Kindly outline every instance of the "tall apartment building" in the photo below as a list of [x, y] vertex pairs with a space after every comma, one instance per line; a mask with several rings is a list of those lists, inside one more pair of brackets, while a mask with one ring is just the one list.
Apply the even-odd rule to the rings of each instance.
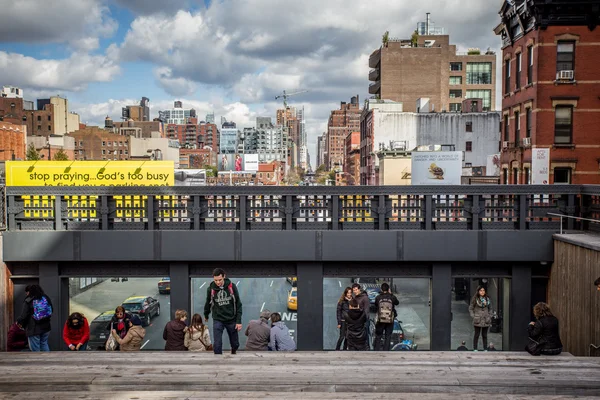
[[130, 119], [137, 122], [150, 121], [150, 116], [149, 99], [146, 97], [142, 97], [139, 105], [129, 105], [122, 108], [122, 119], [126, 121]]
[[[202, 149], [206, 147], [211, 147], [212, 151], [218, 154], [219, 152], [219, 131], [216, 124], [209, 122], [201, 122], [199, 126], [198, 144], [198, 148]], [[212, 120], [214, 122], [214, 114]]]
[[235, 154], [237, 150], [238, 130], [234, 122], [223, 122], [220, 133], [220, 142], [219, 144], [220, 154]]
[[[482, 55], [479, 49], [471, 49], [465, 54], [457, 53], [456, 46], [451, 44], [449, 35], [430, 34], [416, 36], [416, 44], [411, 39], [401, 40], [390, 40], [372, 53], [369, 59], [369, 80], [373, 82], [369, 87], [369, 93], [380, 99], [402, 102], [405, 112], [416, 112], [418, 98], [430, 98], [431, 111], [460, 111], [462, 99], [482, 98], [485, 111], [494, 110], [496, 77], [495, 76], [496, 56], [491, 50]], [[444, 31], [429, 29], [430, 33], [439, 33]]]
[[175, 101], [173, 109], [159, 111], [159, 119], [163, 121], [166, 124], [186, 124], [189, 118], [197, 118], [196, 110], [192, 109], [184, 109], [181, 101]]
[[330, 115], [328, 123], [328, 129], [326, 139], [326, 145], [325, 164], [328, 170], [336, 168], [342, 169], [344, 164], [345, 146], [345, 142], [346, 138], [351, 132], [360, 131], [360, 124], [361, 110], [359, 104], [359, 98], [358, 95], [351, 98], [351, 103], [341, 102], [340, 110], [333, 110]]
[[187, 119], [185, 124], [168, 124], [166, 129], [167, 133], [167, 138], [171, 139], [178, 140], [182, 147], [193, 148], [197, 148], [199, 140], [200, 135], [200, 131], [197, 118], [191, 117]]
[[271, 119], [267, 117], [257, 117], [256, 122], [256, 128], [245, 128], [243, 132], [244, 136], [244, 152], [247, 154], [258, 154], [260, 163], [269, 163], [275, 161], [287, 163], [288, 155], [288, 142], [281, 126], [274, 126]]
[[348, 185], [360, 185], [360, 131], [356, 131], [349, 133], [345, 139], [345, 156], [343, 173], [344, 171], [344, 182]]
[[54, 96], [47, 99], [37, 99], [37, 111], [31, 111], [32, 116], [31, 121], [28, 121], [28, 131], [33, 135], [38, 135], [48, 127], [48, 131], [52, 134], [61, 136], [79, 129], [80, 118], [78, 114], [69, 111], [67, 99], [58, 96]]
[[501, 181], [506, 184], [531, 184], [532, 172], [532, 148], [549, 148], [549, 183], [600, 184], [600, 137], [598, 129], [600, 125], [600, 51], [600, 0], [543, 1], [537, 0], [514, 0], [511, 5], [506, 1], [499, 12], [501, 21], [494, 31], [503, 38], [503, 75]]
[[102, 129], [98, 127], [88, 127], [76, 131], [68, 135], [74, 138], [75, 142], [75, 160], [128, 160], [130, 157], [130, 152], [129, 143], [130, 137], [117, 134], [107, 130]]
[[325, 163], [326, 145], [326, 143], [327, 135], [325, 131], [323, 134], [317, 137], [317, 161], [316, 168], [317, 168]]

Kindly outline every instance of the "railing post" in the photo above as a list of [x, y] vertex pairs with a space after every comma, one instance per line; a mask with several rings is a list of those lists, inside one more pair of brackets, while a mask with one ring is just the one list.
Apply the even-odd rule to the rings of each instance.
[[433, 227], [432, 223], [433, 213], [433, 204], [432, 195], [425, 195], [425, 230], [432, 230]]
[[109, 229], [108, 225], [108, 216], [109, 212], [108, 203], [108, 198], [106, 195], [102, 195], [101, 198], [101, 206], [100, 210], [101, 218], [101, 230], [107, 230]]
[[526, 230], [527, 228], [527, 195], [522, 193], [519, 197], [519, 230]]
[[193, 230], [199, 230], [200, 228], [200, 215], [201, 211], [200, 204], [200, 196], [198, 195], [193, 195], [193, 207], [191, 211], [192, 211], [193, 215]]
[[471, 229], [475, 231], [480, 230], [481, 211], [482, 211], [480, 207], [480, 196], [478, 195], [474, 195], [471, 197], [472, 199], [471, 214]]
[[64, 228], [62, 220], [62, 196], [60, 195], [56, 195], [55, 197], [54, 208], [54, 225], [55, 225], [54, 229], [58, 231], [64, 230]]
[[[568, 195], [567, 204], [567, 215], [572, 216], [576, 215], [575, 214], [576, 209], [575, 204], [575, 196], [574, 194], [570, 194]], [[567, 221], [567, 229], [570, 230], [574, 230], [575, 228], [574, 223], [575, 225], [575, 220], [572, 218], [568, 218]]]
[[378, 198], [378, 205], [377, 209], [378, 217], [378, 230], [385, 230], [386, 228], [386, 221], [387, 211], [386, 200], [387, 196], [385, 195], [379, 195]]
[[150, 230], [154, 230], [155, 228], [155, 196], [153, 195], [148, 195], [147, 198], [146, 214], [147, 220], [147, 229]]
[[333, 230], [338, 230], [339, 226], [339, 196], [337, 195], [332, 195], [331, 199], [331, 203], [332, 207], [331, 214], [332, 223], [331, 228]]
[[294, 209], [293, 204], [293, 197], [290, 195], [286, 195], [285, 198], [285, 230], [292, 230], [293, 228], [293, 213]]
[[7, 229], [10, 230], [16, 230], [16, 218], [15, 214], [17, 213], [15, 206], [15, 196], [13, 195], [7, 195], [8, 201], [7, 215], [8, 217], [8, 224]]
[[240, 195], [239, 198], [239, 212], [240, 230], [244, 231], [247, 230], [247, 208], [248, 196], [246, 195]]

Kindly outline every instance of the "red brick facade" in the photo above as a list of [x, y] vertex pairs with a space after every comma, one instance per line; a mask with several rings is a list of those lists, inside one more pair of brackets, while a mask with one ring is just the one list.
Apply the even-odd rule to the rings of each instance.
[[326, 139], [326, 144], [325, 165], [329, 171], [337, 167], [341, 169], [344, 165], [345, 147], [345, 142], [346, 138], [351, 132], [360, 131], [360, 124], [361, 110], [358, 101], [360, 101], [356, 95], [351, 103], [342, 102], [339, 110], [333, 110], [330, 115], [328, 125], [328, 129]]
[[0, 121], [0, 160], [4, 161], [9, 160], [25, 160], [26, 149], [25, 138], [26, 136], [25, 131], [26, 129], [24, 125], [18, 125], [7, 122]]
[[[586, 26], [550, 26], [544, 29], [532, 29], [503, 49], [502, 151], [501, 157], [502, 171], [501, 182], [511, 184], [526, 184], [531, 182], [531, 148], [550, 148], [550, 183], [600, 184], [600, 29], [591, 30]], [[563, 49], [569, 49], [572, 44], [572, 56], [564, 53]], [[510, 61], [510, 75], [507, 80], [506, 65]], [[562, 59], [558, 60], [559, 44], [567, 44], [560, 47]], [[532, 57], [532, 65], [529, 69], [530, 53]], [[567, 114], [567, 119], [562, 118], [556, 119]], [[521, 68], [518, 73], [519, 59]], [[520, 82], [516, 79], [520, 74]]]

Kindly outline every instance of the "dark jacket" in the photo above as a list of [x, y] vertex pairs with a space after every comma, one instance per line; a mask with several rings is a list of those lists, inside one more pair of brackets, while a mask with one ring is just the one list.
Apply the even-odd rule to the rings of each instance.
[[[37, 321], [32, 317], [34, 312], [33, 307], [33, 297], [27, 297], [24, 302], [21, 314], [17, 321], [21, 326], [25, 329], [27, 337], [40, 335], [47, 332], [51, 331], [51, 321], [49, 317], [43, 320]], [[50, 298], [44, 295], [52, 308], [54, 313], [54, 308], [50, 299]]]
[[26, 334], [24, 329], [20, 328], [17, 323], [13, 323], [10, 328], [8, 332], [7, 339], [7, 351], [12, 352], [24, 350], [28, 348], [28, 342]]
[[365, 324], [367, 320], [365, 313], [361, 310], [353, 309], [344, 313], [344, 319], [347, 325], [346, 338], [348, 342], [348, 348], [355, 350], [367, 350], [368, 347], [367, 342], [367, 333], [365, 328]]
[[491, 303], [490, 299], [486, 295], [485, 301], [482, 301], [479, 295], [476, 294], [472, 299], [469, 307], [469, 311], [470, 315], [473, 319], [473, 326], [478, 327], [491, 327]]
[[185, 333], [186, 325], [184, 321], [178, 320], [173, 320], [168, 322], [165, 326], [163, 333], [163, 339], [166, 341], [165, 346], [165, 350], [170, 351], [187, 351], [187, 348], [185, 346]]
[[393, 310], [394, 318], [398, 315], [396, 311], [395, 306], [399, 305], [399, 301], [395, 295], [391, 293], [380, 293], [375, 299], [375, 306], [378, 311], [379, 309], [379, 305], [380, 301], [384, 300], [388, 301], [387, 300], [391, 301]]
[[343, 313], [349, 311], [349, 301], [344, 298], [342, 301], [337, 303], [337, 314], [336, 312], [337, 318], [337, 325], [342, 325], [343, 320], [344, 321], [343, 317]]
[[120, 338], [124, 338], [129, 330], [129, 323], [132, 317], [132, 314], [125, 312], [123, 319], [120, 324], [116, 315], [113, 315], [110, 322], [107, 325], [106, 330], [110, 332], [115, 329]]
[[263, 318], [259, 318], [258, 320], [251, 320], [248, 325], [244, 335], [248, 336], [245, 349], [255, 351], [268, 351], [268, 346], [270, 341], [271, 329], [269, 325], [267, 320]]
[[368, 317], [370, 310], [370, 301], [368, 296], [366, 292], [362, 291], [360, 294], [355, 297], [359, 304], [361, 310], [362, 310], [366, 317]]
[[553, 316], [545, 316], [536, 321], [534, 325], [529, 325], [528, 328], [529, 337], [530, 337], [540, 343], [542, 350], [562, 349], [563, 346], [559, 334], [559, 322], [557, 318]]
[[[208, 286], [204, 310], [204, 316], [207, 320], [211, 311], [213, 315], [213, 320], [219, 321], [225, 323], [230, 323], [235, 321], [236, 324], [241, 324], [242, 314], [242, 304], [237, 287], [227, 278], [224, 281], [224, 285], [221, 289], [213, 282]], [[228, 288], [230, 284], [232, 285], [233, 297]], [[212, 294], [214, 290], [214, 297]]]

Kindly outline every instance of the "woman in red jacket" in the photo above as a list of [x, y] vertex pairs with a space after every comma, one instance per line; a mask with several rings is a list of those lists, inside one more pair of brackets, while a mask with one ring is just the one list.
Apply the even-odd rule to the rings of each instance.
[[75, 312], [68, 317], [63, 330], [63, 339], [71, 351], [83, 351], [87, 349], [87, 344], [90, 337], [89, 325], [87, 320], [81, 313]]

